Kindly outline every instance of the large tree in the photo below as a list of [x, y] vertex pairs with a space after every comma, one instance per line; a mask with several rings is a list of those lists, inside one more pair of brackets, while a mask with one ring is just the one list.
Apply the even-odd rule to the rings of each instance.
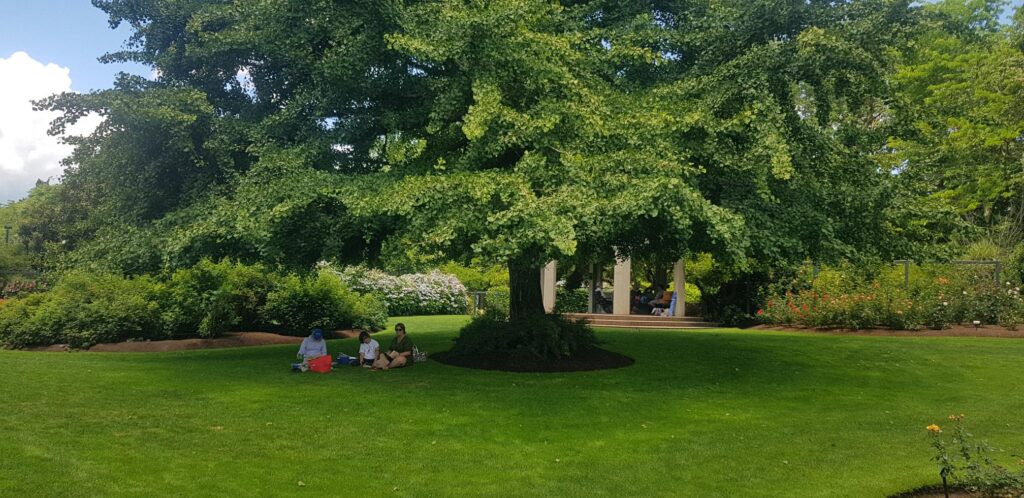
[[[350, 255], [370, 254], [386, 236], [458, 258], [478, 257], [509, 264], [513, 319], [542, 313], [537, 268], [550, 259], [585, 261], [610, 252], [670, 260], [691, 251], [711, 251], [721, 263], [743, 268], [751, 260], [767, 265], [860, 255], [888, 256], [896, 233], [889, 215], [895, 203], [889, 174], [872, 161], [883, 145], [879, 116], [888, 112], [886, 79], [894, 50], [904, 42], [914, 12], [907, 1], [619, 1], [457, 0], [419, 1], [95, 0], [110, 16], [111, 24], [128, 23], [135, 32], [127, 48], [106, 58], [147, 62], [159, 70], [157, 82], [126, 80], [105, 94], [56, 96], [46, 106], [71, 112], [69, 120], [90, 111], [141, 120], [145, 126], [118, 126], [118, 119], [79, 144], [67, 185], [110, 188], [108, 179], [119, 172], [139, 179], [121, 186], [118, 212], [137, 213], [131, 223], [172, 224], [173, 242], [199, 251], [247, 252], [255, 257], [325, 258], [327, 252], [266, 242], [311, 219], [349, 242], [332, 250]], [[263, 202], [253, 194], [261, 186], [273, 195]], [[361, 227], [363, 241], [343, 227]]]

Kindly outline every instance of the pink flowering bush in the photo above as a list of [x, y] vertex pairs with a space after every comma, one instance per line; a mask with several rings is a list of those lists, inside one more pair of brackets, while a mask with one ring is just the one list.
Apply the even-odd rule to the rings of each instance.
[[465, 286], [453, 275], [445, 274], [435, 270], [429, 273], [406, 274], [397, 276], [390, 275], [382, 271], [361, 266], [352, 266], [338, 269], [327, 263], [321, 263], [320, 267], [332, 273], [355, 292], [373, 294], [385, 303], [390, 316], [455, 314], [463, 314], [467, 312], [468, 301]]

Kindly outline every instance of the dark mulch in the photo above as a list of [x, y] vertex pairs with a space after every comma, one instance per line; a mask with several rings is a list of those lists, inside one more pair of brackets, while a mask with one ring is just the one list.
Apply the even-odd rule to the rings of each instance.
[[[89, 352], [162, 352], [207, 349], [227, 348], [301, 343], [303, 337], [295, 337], [266, 332], [230, 332], [216, 338], [193, 338], [173, 340], [145, 341], [128, 341], [117, 343], [107, 343], [95, 345], [88, 349]], [[30, 348], [29, 351], [46, 352], [64, 352], [72, 350], [67, 345], [63, 344]], [[349, 338], [358, 336], [359, 330], [339, 330], [333, 332], [333, 338]]]
[[[945, 496], [942, 485], [932, 485], [919, 488], [890, 496], [889, 498], [944, 498]], [[1011, 490], [991, 495], [986, 495], [982, 493], [968, 491], [961, 488], [951, 488], [949, 492], [949, 498], [978, 498], [986, 496], [993, 496], [1019, 498], [1024, 496], [1024, 491], [1020, 490], [1015, 491]]]
[[594, 348], [571, 358], [557, 360], [511, 359], [506, 356], [478, 356], [466, 357], [453, 355], [448, 351], [431, 355], [431, 358], [445, 364], [467, 368], [512, 372], [567, 372], [599, 370], [620, 368], [632, 365], [636, 361], [628, 356], [598, 348]]

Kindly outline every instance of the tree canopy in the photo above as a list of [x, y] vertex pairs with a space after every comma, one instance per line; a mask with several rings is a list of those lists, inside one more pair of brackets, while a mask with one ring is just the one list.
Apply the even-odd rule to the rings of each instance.
[[58, 193], [68, 216], [43, 237], [58, 242], [70, 264], [100, 263], [125, 272], [146, 272], [222, 255], [307, 268], [319, 259], [375, 259], [388, 244], [407, 245], [457, 259], [478, 258], [510, 266], [514, 311], [539, 310], [536, 268], [552, 258], [582, 264], [617, 254], [673, 259], [689, 253], [710, 252], [721, 266], [740, 270], [781, 267], [805, 260], [912, 258], [956, 232], [953, 210], [1004, 209], [1016, 194], [1017, 88], [999, 62], [1020, 60], [1020, 38], [996, 23], [997, 2], [953, 0], [925, 9], [905, 0], [808, 1], [578, 0], [359, 0], [341, 3], [327, 0], [93, 0], [115, 26], [127, 23], [134, 33], [124, 48], [103, 59], [140, 61], [157, 69], [156, 80], [122, 76], [109, 91], [52, 96], [38, 107], [65, 112], [53, 132], [92, 112], [107, 118], [92, 136], [71, 139], [76, 146]]

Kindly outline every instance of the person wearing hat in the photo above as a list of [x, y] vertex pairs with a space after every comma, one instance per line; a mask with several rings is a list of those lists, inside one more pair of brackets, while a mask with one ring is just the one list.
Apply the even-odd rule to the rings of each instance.
[[292, 364], [292, 370], [304, 372], [308, 370], [308, 361], [322, 356], [327, 355], [326, 341], [324, 339], [322, 329], [318, 328], [312, 330], [311, 335], [303, 339], [296, 357], [303, 361], [299, 363]]

